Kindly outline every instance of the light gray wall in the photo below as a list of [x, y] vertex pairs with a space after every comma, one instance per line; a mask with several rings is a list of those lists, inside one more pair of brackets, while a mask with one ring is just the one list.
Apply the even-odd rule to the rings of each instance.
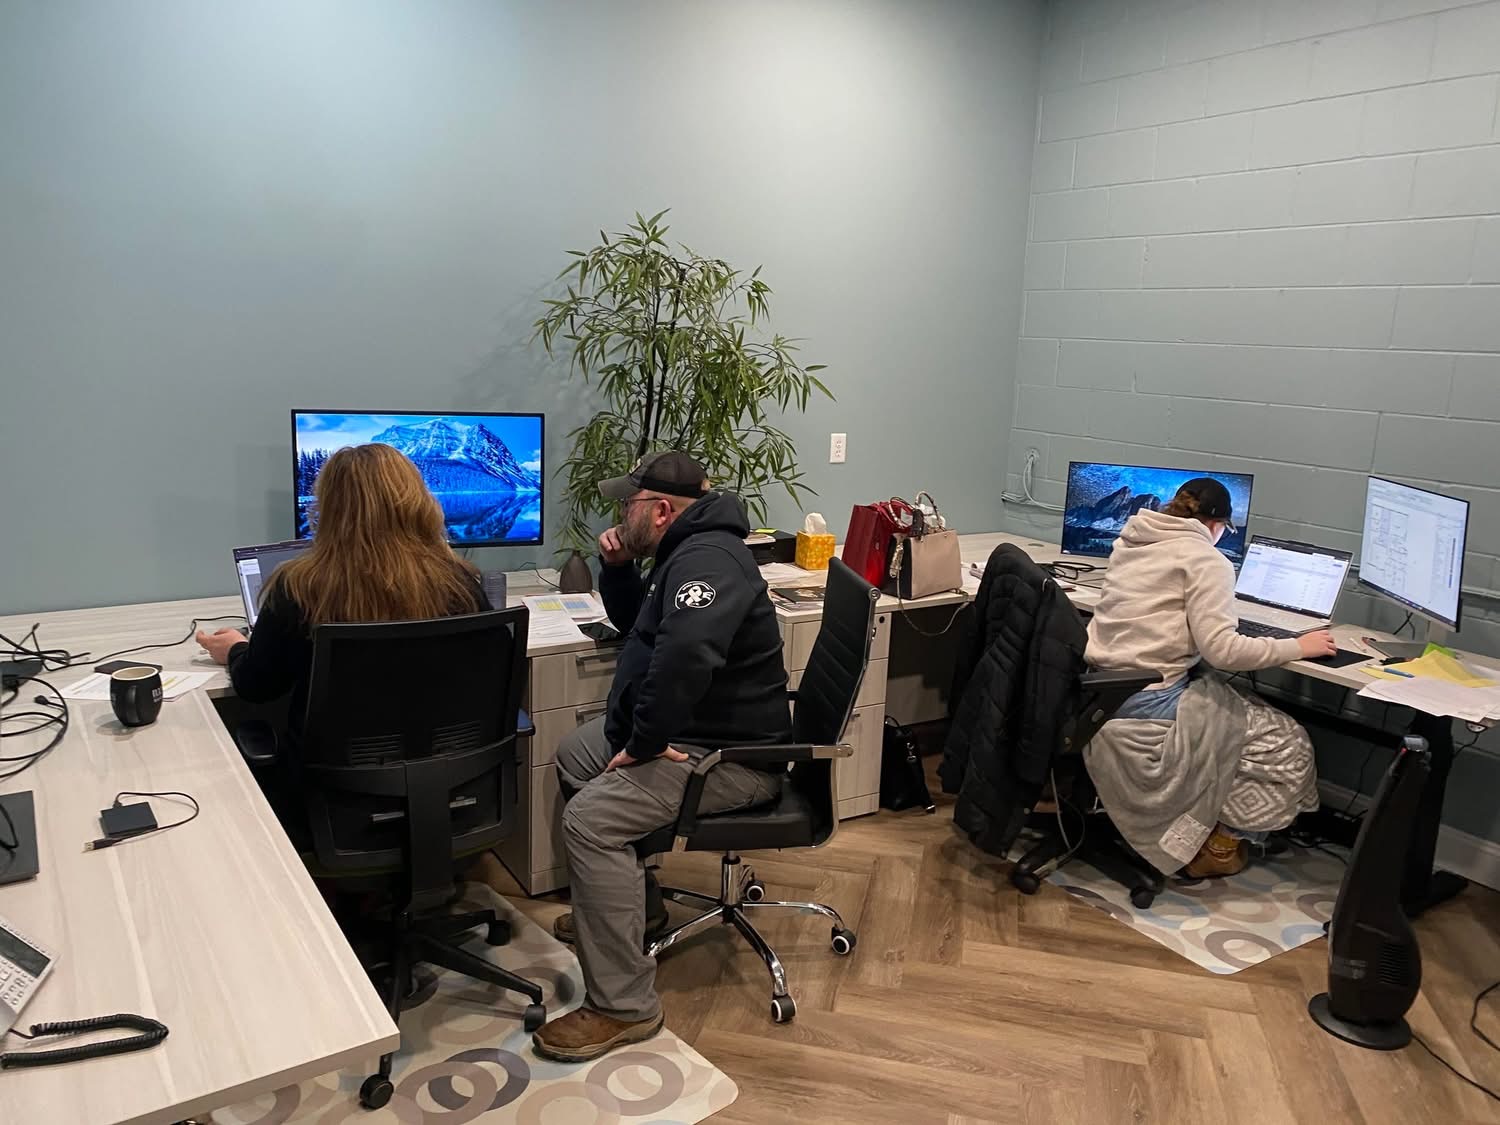
[[[993, 492], [1008, 437], [1043, 8], [1039, 0], [689, 2], [685, 0], [327, 0], [208, 5], [192, 0], [25, 0], [0, 6], [0, 581], [0, 613], [229, 592], [229, 548], [290, 534], [288, 408], [542, 410], [548, 414], [547, 456], [556, 465], [567, 430], [588, 416], [588, 398], [526, 344], [543, 286], [565, 262], [563, 251], [665, 206], [682, 241], [748, 268], [760, 263], [775, 290], [772, 325], [805, 342], [840, 399], [789, 423], [831, 524], [841, 530], [852, 502], [928, 486], [965, 527], [995, 527], [1001, 515]], [[481, 566], [516, 566], [548, 549], [479, 552]], [[826, 464], [829, 431], [849, 433], [848, 464]], [[800, 518], [784, 501], [772, 513], [784, 527]]]
[[[1478, 592], [1500, 588], [1500, 24], [1500, 4], [1431, 0], [1061, 0], [1052, 6], [1043, 63], [1015, 417], [1007, 464], [1013, 490], [1030, 448], [1039, 451], [1037, 496], [1060, 504], [1070, 459], [1243, 470], [1256, 474], [1251, 530], [1357, 549], [1366, 477], [1371, 471], [1462, 496], [1473, 504], [1465, 585]], [[1480, 754], [1462, 758], [1449, 793], [1450, 820], [1462, 828], [1500, 840], [1500, 762]], [[1500, 620], [1494, 602], [1475, 596], [1460, 641], [1474, 649], [1500, 655]], [[1349, 592], [1340, 601], [1340, 618], [1392, 626], [1402, 618], [1391, 607]], [[1058, 518], [1009, 506], [1008, 523], [1054, 534]], [[1325, 775], [1352, 784], [1359, 760], [1343, 753], [1323, 763]]]

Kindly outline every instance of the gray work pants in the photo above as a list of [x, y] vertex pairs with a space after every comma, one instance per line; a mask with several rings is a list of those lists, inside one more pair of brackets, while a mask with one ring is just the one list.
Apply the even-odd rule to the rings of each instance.
[[[633, 1021], [655, 1018], [661, 1005], [654, 987], [655, 963], [643, 951], [646, 916], [646, 882], [644, 865], [632, 846], [635, 840], [675, 822], [694, 763], [659, 759], [604, 772], [614, 753], [604, 735], [602, 716], [575, 730], [560, 741], [555, 759], [564, 793], [574, 793], [564, 806], [563, 827], [570, 874], [576, 949], [582, 968], [589, 1006], [618, 1020]], [[766, 803], [779, 791], [778, 777], [737, 765], [720, 765], [707, 776], [699, 808], [704, 813], [724, 812]], [[683, 751], [697, 757], [702, 751], [680, 746]]]

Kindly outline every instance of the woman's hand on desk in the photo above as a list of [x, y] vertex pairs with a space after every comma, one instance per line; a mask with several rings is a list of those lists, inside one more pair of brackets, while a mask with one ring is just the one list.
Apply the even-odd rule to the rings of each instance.
[[224, 628], [211, 633], [200, 629], [196, 634], [196, 640], [217, 664], [223, 665], [227, 663], [229, 652], [237, 644], [246, 643], [247, 639], [239, 630]]
[[1332, 633], [1325, 629], [1301, 635], [1297, 638], [1302, 658], [1311, 659], [1335, 655], [1338, 651]]

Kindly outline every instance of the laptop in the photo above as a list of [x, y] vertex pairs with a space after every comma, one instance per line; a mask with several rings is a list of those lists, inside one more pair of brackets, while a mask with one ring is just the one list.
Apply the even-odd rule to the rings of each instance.
[[265, 583], [279, 566], [297, 557], [312, 546], [312, 539], [302, 539], [270, 544], [234, 548], [233, 554], [237, 580], [243, 603], [245, 616], [249, 627], [253, 629], [257, 619], [261, 591]]
[[1352, 552], [1257, 535], [1251, 537], [1236, 583], [1235, 609], [1239, 619], [1238, 632], [1246, 635], [1290, 638], [1330, 626], [1332, 613], [1352, 561]]

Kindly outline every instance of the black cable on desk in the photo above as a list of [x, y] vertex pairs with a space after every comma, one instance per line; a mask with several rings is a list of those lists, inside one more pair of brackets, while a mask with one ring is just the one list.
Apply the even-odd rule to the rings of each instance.
[[59, 714], [54, 715], [41, 712], [23, 712], [0, 716], [0, 720], [34, 717], [44, 720], [19, 731], [0, 731], [0, 737], [14, 737], [42, 730], [49, 726], [56, 725], [56, 732], [43, 748], [14, 756], [0, 756], [0, 762], [20, 762], [20, 765], [8, 769], [0, 768], [0, 782], [19, 775], [53, 750], [62, 740], [68, 729], [71, 717], [66, 701], [59, 690], [52, 684], [38, 677], [26, 677], [19, 682], [31, 681], [42, 685], [57, 697]]
[[84, 851], [100, 850], [158, 834], [189, 823], [200, 815], [201, 807], [195, 797], [182, 791], [121, 791], [113, 798], [113, 807], [119, 808], [123, 797], [132, 796], [148, 798], [180, 799], [192, 806], [192, 812], [184, 818], [169, 824], [161, 825], [133, 835], [111, 836], [100, 837], [84, 845]]
[[144, 651], [177, 647], [192, 640], [200, 624], [226, 620], [245, 620], [241, 613], [209, 617], [193, 618], [187, 636], [174, 641], [144, 644], [96, 656], [87, 651], [73, 652], [63, 649], [44, 649], [33, 646], [39, 626], [34, 624], [20, 643], [0, 633], [0, 641], [11, 647], [11, 656], [42, 660], [44, 670], [53, 671], [76, 667], [90, 662], [100, 663], [113, 658]]

